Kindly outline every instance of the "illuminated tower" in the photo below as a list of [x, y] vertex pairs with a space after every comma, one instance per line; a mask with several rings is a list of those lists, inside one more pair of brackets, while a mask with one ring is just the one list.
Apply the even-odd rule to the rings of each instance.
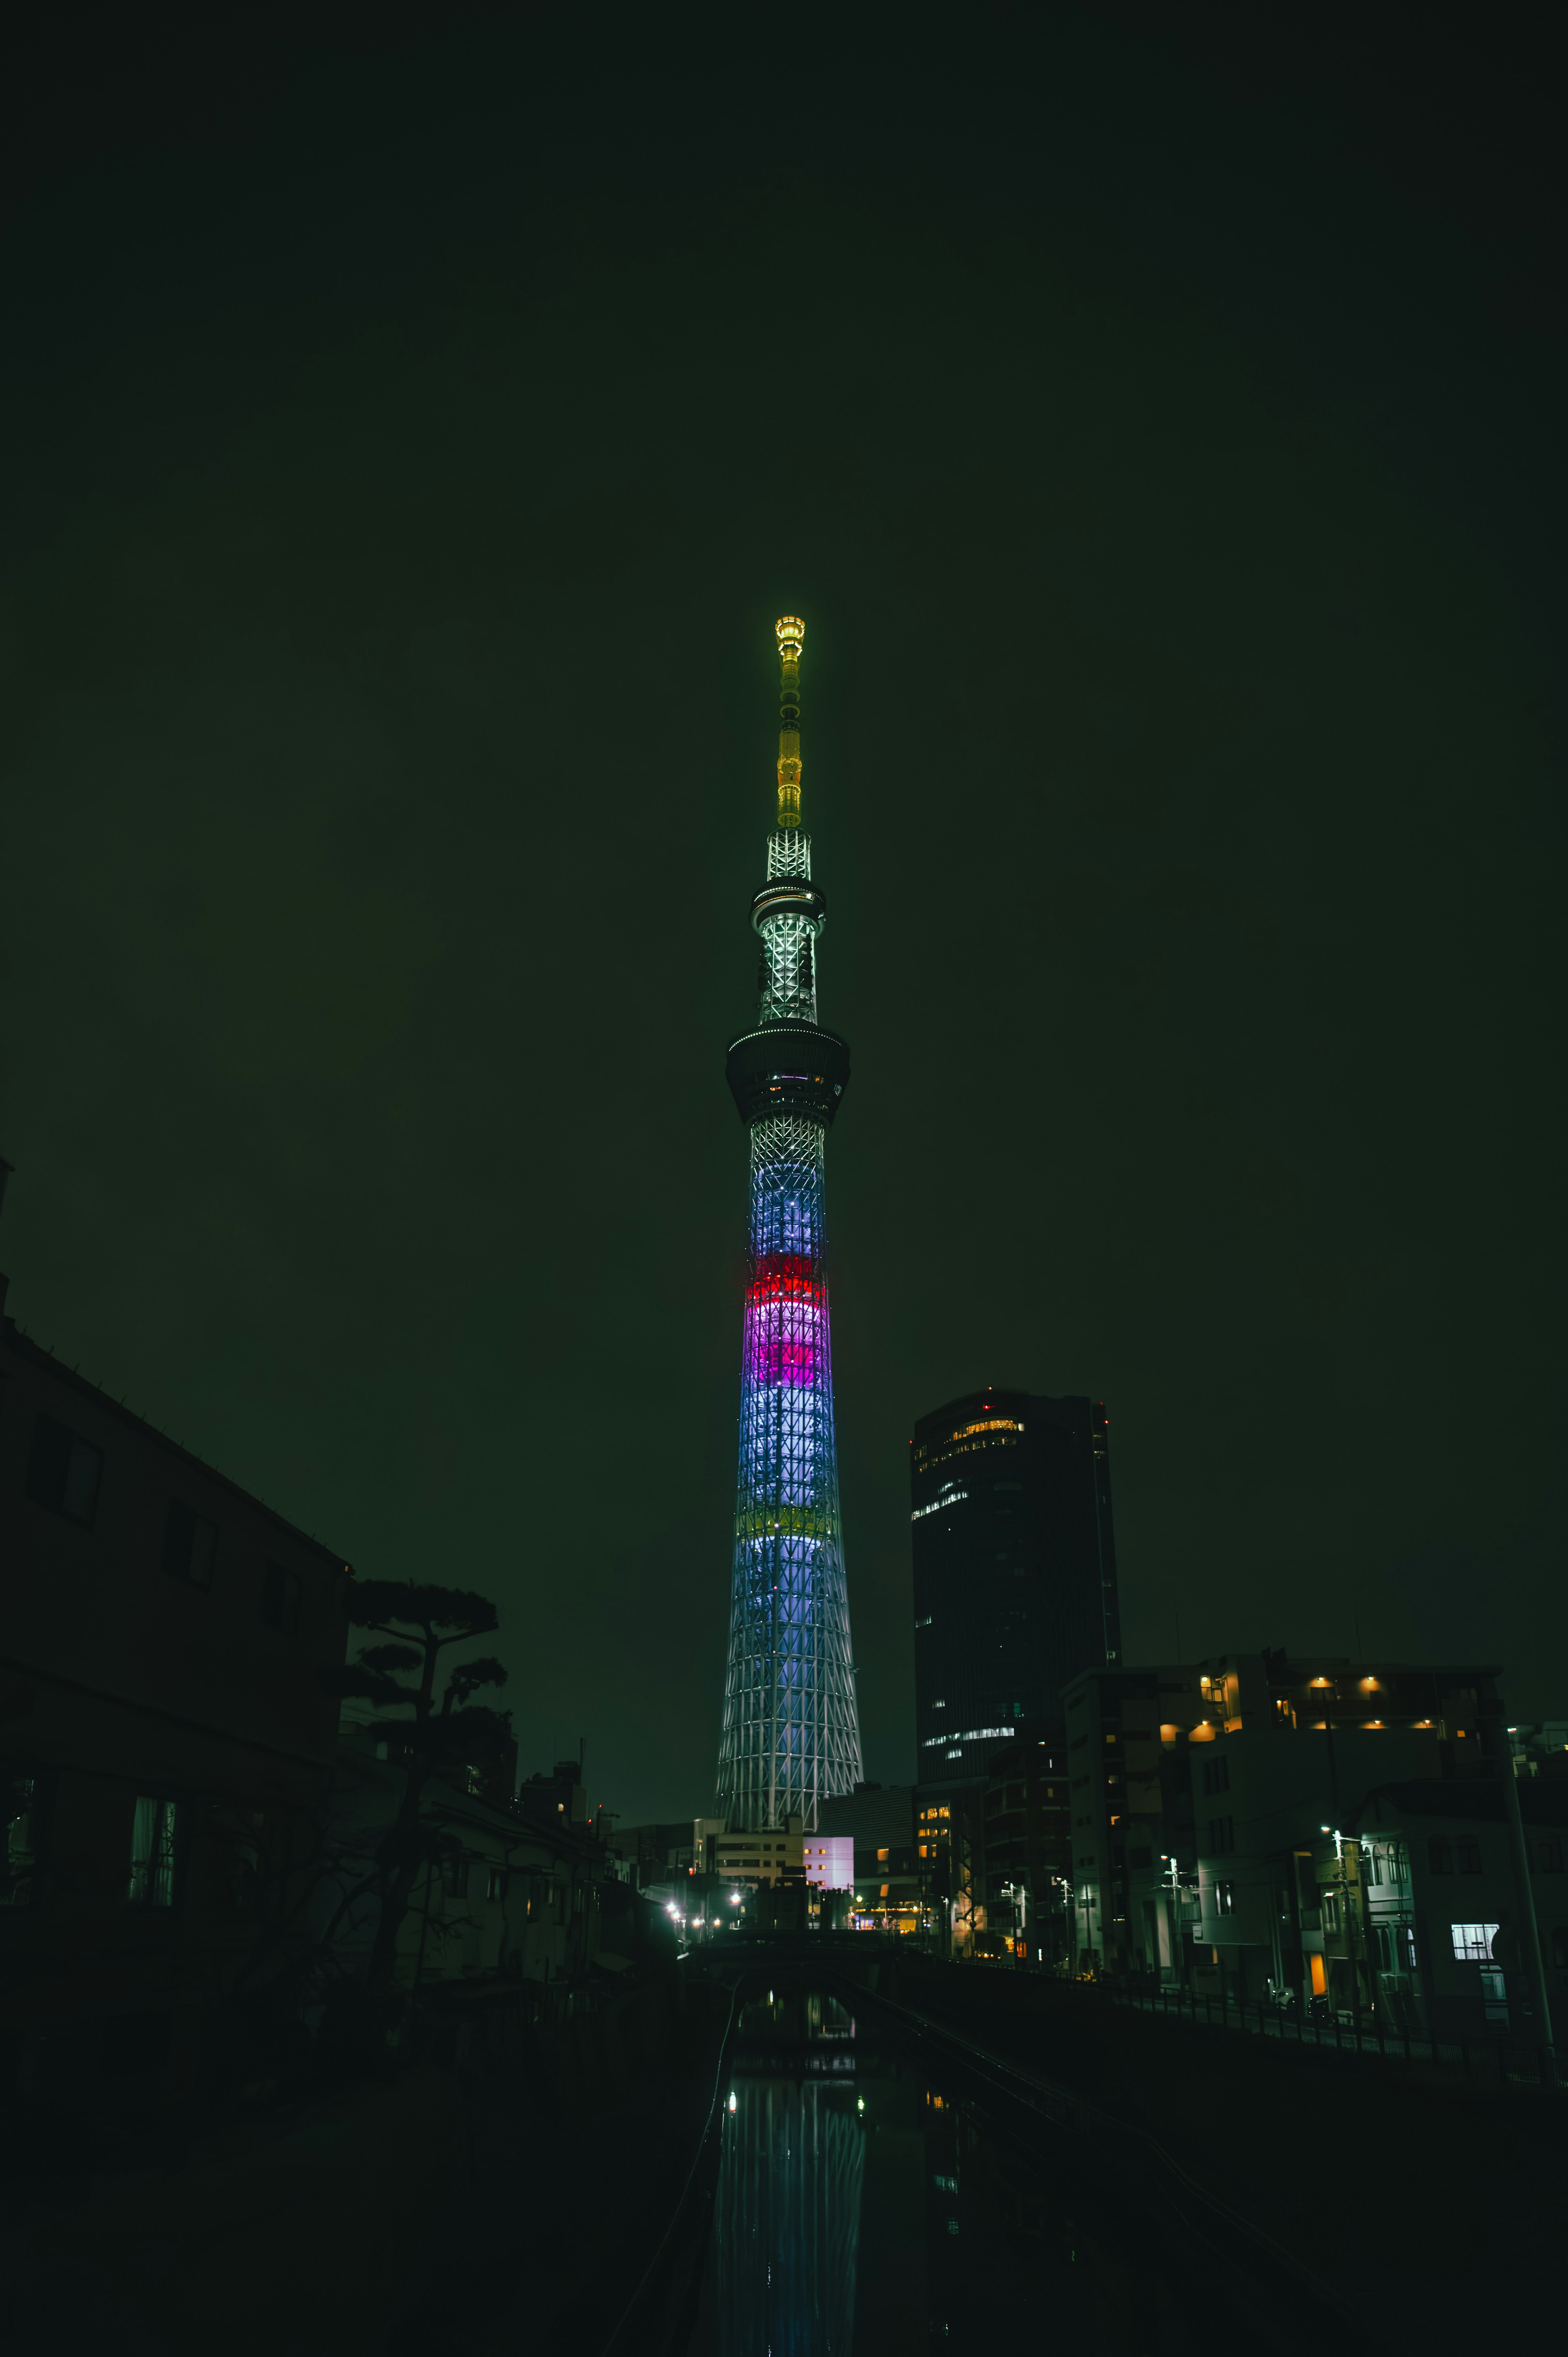
[[750, 1138], [750, 1238], [744, 1335], [730, 1631], [716, 1805], [728, 1824], [747, 1830], [783, 1825], [797, 1813], [814, 1831], [820, 1799], [850, 1792], [863, 1775], [840, 1519], [824, 1246], [825, 1138], [850, 1076], [848, 1043], [817, 1023], [814, 951], [825, 920], [825, 897], [811, 880], [810, 837], [801, 831], [799, 674], [804, 625], [788, 617], [775, 626], [782, 668], [777, 823], [768, 838], [767, 881], [752, 900], [752, 923], [761, 941], [757, 1024], [730, 1044], [725, 1075]]

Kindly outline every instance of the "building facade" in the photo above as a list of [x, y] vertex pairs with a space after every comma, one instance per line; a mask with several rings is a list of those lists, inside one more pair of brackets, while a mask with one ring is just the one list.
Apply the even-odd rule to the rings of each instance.
[[1026, 1730], [1019, 1740], [998, 1750], [990, 1761], [980, 1814], [980, 1882], [987, 1931], [1019, 1960], [1053, 1969], [1066, 1963], [1070, 1948], [1071, 1830], [1065, 1747], [1061, 1734], [1052, 1727], [1044, 1733]]
[[1051, 1398], [991, 1389], [950, 1402], [917, 1422], [910, 1449], [917, 1747], [922, 1789], [982, 1777], [998, 1749], [1015, 1740], [1024, 1722], [1059, 1724], [1061, 1690], [1078, 1673], [1118, 1664], [1121, 1649], [1106, 1415], [1102, 1405], [1083, 1397]]
[[767, 880], [753, 899], [752, 921], [761, 945], [757, 1019], [727, 1050], [726, 1078], [750, 1141], [750, 1223], [728, 1650], [716, 1792], [716, 1813], [736, 1831], [783, 1830], [793, 1817], [814, 1831], [823, 1798], [853, 1790], [863, 1770], [839, 1503], [825, 1249], [825, 1141], [849, 1079], [848, 1044], [817, 1022], [816, 950], [825, 920], [826, 898], [812, 879], [811, 839], [800, 827], [800, 662], [804, 626], [788, 617], [776, 625], [782, 681], [776, 823], [767, 839]]
[[848, 1919], [852, 1928], [882, 1930], [906, 1935], [929, 1929], [929, 1874], [924, 1870], [914, 1831], [914, 1787], [862, 1782], [852, 1794], [823, 1803], [822, 1830], [840, 1840], [849, 1853], [854, 1904]]
[[[1485, 1973], [1495, 2028], [1511, 2018], [1517, 2030], [1530, 2011], [1524, 1896], [1509, 1857], [1500, 1779], [1508, 1754], [1493, 1668], [1287, 1656], [1283, 1651], [1081, 1676], [1065, 1695], [1077, 1968], [1439, 2037], [1481, 2035]], [[1568, 1922], [1559, 1912], [1558, 1779], [1527, 1780], [1519, 1786], [1527, 1823], [1541, 1822], [1529, 1882], [1544, 1894], [1541, 1943], [1550, 1979]]]
[[[408, 1993], [497, 1980], [532, 1984], [537, 1991], [581, 1982], [604, 1952], [630, 1956], [648, 1947], [660, 1917], [617, 1878], [605, 1846], [583, 1814], [525, 1810], [521, 1799], [489, 1798], [475, 1776], [470, 1791], [433, 1778], [421, 1796], [421, 1824], [439, 1845], [439, 1855], [421, 1867], [396, 1939], [393, 1986]], [[355, 1898], [399, 1809], [404, 1770], [386, 1757], [390, 1745], [350, 1725], [338, 1746], [331, 1810], [336, 1865], [317, 1887], [311, 1912], [318, 1932], [329, 1924], [332, 1948], [344, 1970], [360, 1971], [369, 1961], [379, 1918], [379, 1901], [372, 1891]]]
[[0, 1650], [0, 1765], [5, 1774], [6, 1832], [0, 1962], [11, 1988], [10, 2022], [38, 2061], [54, 2049], [112, 2072], [127, 2055], [176, 2085], [197, 2069], [214, 2005], [289, 1967], [289, 1936], [281, 1933], [317, 1847], [333, 1771], [339, 1708], [320, 1677], [345, 1659], [350, 1574], [344, 1561], [68, 1367], [6, 1319], [0, 1323], [0, 1557], [5, 1566], [6, 1617]]

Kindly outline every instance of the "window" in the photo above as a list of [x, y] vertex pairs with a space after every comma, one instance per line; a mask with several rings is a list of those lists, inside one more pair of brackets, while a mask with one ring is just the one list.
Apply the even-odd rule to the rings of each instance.
[[1491, 1962], [1491, 1943], [1499, 1926], [1495, 1923], [1452, 1923], [1451, 1930], [1454, 1954], [1456, 1961], [1475, 1960]]
[[1535, 1862], [1540, 1872], [1560, 1873], [1563, 1871], [1563, 1845], [1559, 1839], [1542, 1840], [1537, 1846]]
[[127, 1896], [131, 1904], [149, 1908], [169, 1908], [174, 1902], [176, 1855], [179, 1811], [177, 1803], [164, 1798], [138, 1795], [134, 1807]]
[[1482, 1869], [1478, 1841], [1462, 1837], [1455, 1840], [1455, 1848], [1457, 1869], [1461, 1874], [1479, 1874]]
[[1213, 1886], [1215, 1896], [1215, 1911], [1219, 1916], [1230, 1917], [1234, 1914], [1234, 1900], [1235, 1886], [1233, 1880], [1217, 1881]]
[[446, 1857], [442, 1863], [442, 1885], [446, 1896], [460, 1899], [466, 1897], [467, 1883], [467, 1861], [461, 1854]]
[[1450, 1843], [1445, 1837], [1429, 1837], [1427, 1846], [1429, 1869], [1433, 1875], [1447, 1875], [1453, 1872], [1452, 1850]]
[[0, 1905], [23, 1906], [31, 1903], [38, 1846], [38, 1791], [36, 1778], [23, 1773], [8, 1773], [5, 1780], [5, 1847], [0, 1858]]
[[1229, 1791], [1229, 1757], [1204, 1760], [1202, 1770], [1204, 1796], [1208, 1797]]
[[502, 1869], [492, 1866], [488, 1869], [486, 1899], [491, 1902], [501, 1902], [505, 1894], [505, 1877]]
[[302, 1589], [298, 1575], [269, 1561], [264, 1566], [261, 1613], [263, 1625], [279, 1629], [288, 1635], [298, 1631]]
[[1507, 2026], [1509, 2020], [1505, 1975], [1501, 1970], [1494, 1966], [1482, 1966], [1479, 1975], [1484, 2004], [1484, 2018], [1488, 2022]]
[[1208, 1849], [1215, 1854], [1228, 1854], [1235, 1847], [1233, 1819], [1228, 1816], [1208, 1820]]
[[172, 1576], [203, 1589], [210, 1587], [218, 1527], [177, 1501], [170, 1501], [163, 1550], [163, 1568]]
[[26, 1484], [27, 1498], [87, 1527], [92, 1525], [102, 1463], [102, 1453], [66, 1426], [40, 1412], [36, 1420]]

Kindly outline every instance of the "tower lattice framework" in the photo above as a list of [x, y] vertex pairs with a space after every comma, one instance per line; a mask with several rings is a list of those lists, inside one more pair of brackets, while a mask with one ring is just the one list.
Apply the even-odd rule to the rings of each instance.
[[817, 1023], [815, 958], [827, 903], [811, 878], [811, 840], [800, 828], [799, 668], [804, 626], [789, 617], [775, 625], [782, 671], [777, 823], [768, 837], [767, 881], [754, 898], [751, 919], [761, 942], [757, 1024], [730, 1045], [725, 1073], [750, 1139], [750, 1235], [743, 1342], [738, 1465], [728, 1654], [716, 1806], [730, 1825], [746, 1830], [784, 1825], [792, 1814], [814, 1831], [820, 1800], [851, 1791], [863, 1774], [840, 1514], [825, 1250], [825, 1139], [850, 1076], [848, 1043]]

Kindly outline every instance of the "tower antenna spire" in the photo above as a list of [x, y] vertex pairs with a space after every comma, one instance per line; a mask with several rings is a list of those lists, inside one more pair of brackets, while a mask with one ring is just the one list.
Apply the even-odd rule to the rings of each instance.
[[778, 828], [789, 829], [800, 826], [801, 793], [801, 763], [800, 756], [800, 661], [803, 647], [804, 625], [799, 618], [786, 616], [774, 624], [780, 662], [780, 718], [778, 771]]

